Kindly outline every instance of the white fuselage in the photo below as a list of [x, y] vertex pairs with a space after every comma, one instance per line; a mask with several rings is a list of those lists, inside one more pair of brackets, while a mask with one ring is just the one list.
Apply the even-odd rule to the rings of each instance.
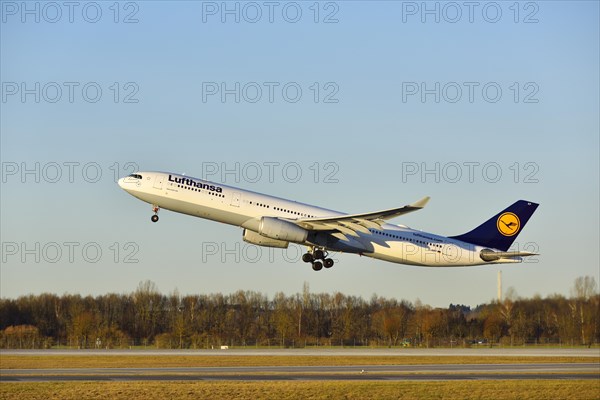
[[[256, 226], [256, 221], [265, 216], [293, 220], [299, 219], [328, 217], [345, 215], [344, 213], [263, 194], [172, 173], [158, 172], [140, 172], [141, 179], [126, 177], [119, 180], [119, 186], [137, 198], [158, 207], [193, 216], [250, 229]], [[351, 252], [395, 263], [423, 266], [439, 267], [480, 265], [494, 263], [521, 262], [520, 258], [487, 262], [482, 260], [479, 255], [483, 247], [446, 237], [420, 231], [401, 225], [386, 224], [379, 229], [368, 229], [368, 232], [360, 232], [352, 239], [368, 250]], [[342, 233], [337, 233], [338, 237], [343, 238]], [[305, 242], [297, 244], [312, 245]], [[339, 249], [329, 248], [334, 251]]]

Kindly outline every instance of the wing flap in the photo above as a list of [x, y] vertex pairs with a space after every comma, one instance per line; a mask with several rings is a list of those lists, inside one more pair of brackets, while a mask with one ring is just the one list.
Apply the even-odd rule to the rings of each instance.
[[329, 223], [328, 224], [324, 224], [332, 230], [336, 230], [341, 232], [342, 234], [357, 237], [359, 236], [355, 231], [349, 228], [344, 225]]
[[381, 229], [381, 226], [383, 222], [383, 220], [382, 219], [380, 223], [364, 219], [356, 218], [355, 221], [359, 224], [369, 229]]

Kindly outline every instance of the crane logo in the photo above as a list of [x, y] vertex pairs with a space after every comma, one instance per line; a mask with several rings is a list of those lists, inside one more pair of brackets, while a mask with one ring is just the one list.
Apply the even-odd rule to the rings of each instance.
[[512, 236], [519, 232], [520, 225], [520, 221], [517, 215], [513, 213], [509, 212], [504, 212], [506, 213], [501, 214], [497, 220], [497, 228], [500, 233], [505, 236]]

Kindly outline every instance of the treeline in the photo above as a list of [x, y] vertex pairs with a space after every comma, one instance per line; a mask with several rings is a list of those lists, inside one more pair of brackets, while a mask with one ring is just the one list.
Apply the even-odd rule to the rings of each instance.
[[432, 308], [423, 304], [374, 296], [369, 300], [340, 293], [311, 293], [306, 283], [301, 293], [293, 295], [277, 294], [271, 299], [259, 292], [239, 291], [233, 294], [180, 295], [176, 292], [166, 295], [161, 294], [153, 282], [142, 282], [134, 293], [93, 296], [43, 294], [0, 300], [0, 348], [48, 348], [56, 346], [69, 346], [73, 348], [122, 348], [134, 346], [151, 346], [157, 348], [212, 348], [220, 346], [275, 346], [294, 347], [330, 345], [339, 346], [445, 346], [546, 344], [589, 345], [600, 342], [600, 297], [597, 293], [595, 280], [591, 277], [576, 278], [570, 298], [559, 295], [526, 299], [518, 298], [511, 289], [503, 301], [481, 305], [473, 309], [467, 306], [451, 304], [448, 308]]

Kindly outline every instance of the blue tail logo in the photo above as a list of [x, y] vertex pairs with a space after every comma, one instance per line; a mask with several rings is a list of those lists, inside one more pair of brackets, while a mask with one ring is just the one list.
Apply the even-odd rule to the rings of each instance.
[[523, 200], [519, 200], [510, 206], [476, 228], [467, 233], [460, 235], [450, 237], [452, 238], [483, 247], [507, 251], [537, 208], [539, 204]]

